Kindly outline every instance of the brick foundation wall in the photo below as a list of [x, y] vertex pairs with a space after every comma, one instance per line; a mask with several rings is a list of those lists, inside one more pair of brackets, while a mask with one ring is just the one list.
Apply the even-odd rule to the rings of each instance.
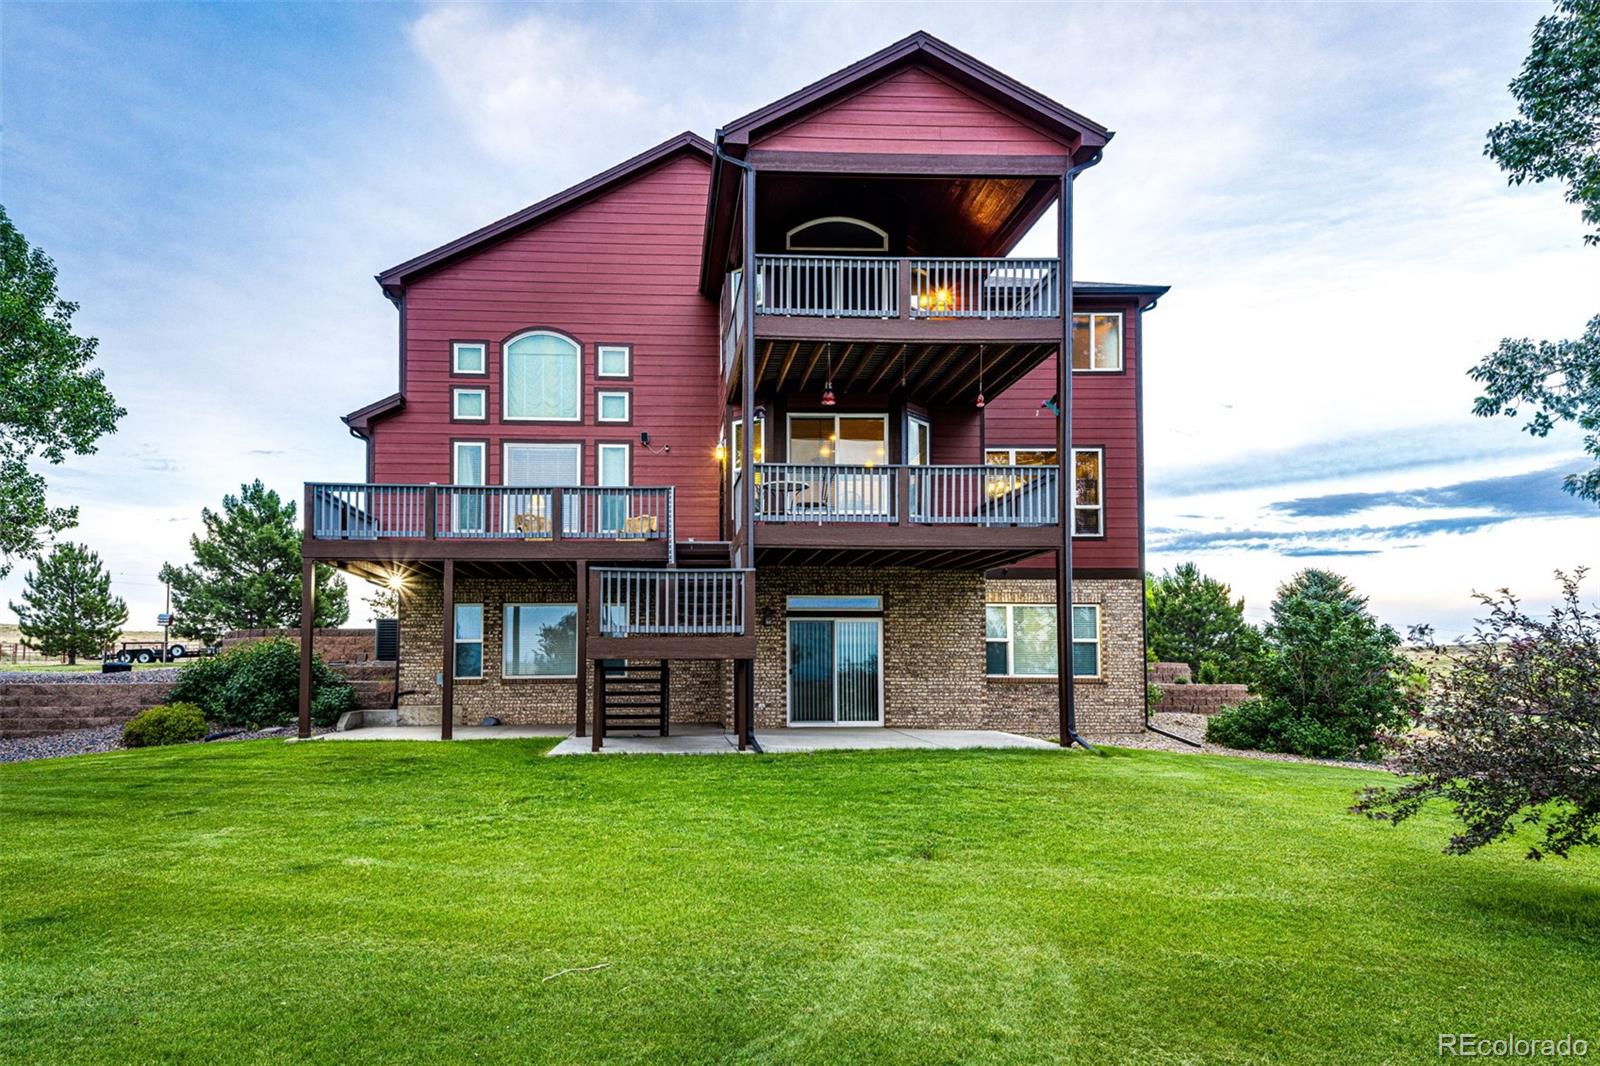
[[[314, 631], [313, 648], [317, 655], [328, 663], [350, 663], [373, 661], [376, 653], [376, 629], [318, 628]], [[299, 629], [258, 629], [232, 631], [223, 635], [220, 646], [224, 652], [234, 647], [273, 637], [290, 639], [298, 647]]]
[[[491, 715], [510, 725], [570, 725], [575, 722], [576, 679], [507, 679], [502, 676], [504, 605], [508, 603], [576, 603], [576, 587], [573, 579], [530, 579], [457, 577], [456, 603], [482, 603], [484, 610], [483, 678], [454, 681], [454, 722], [472, 725]], [[400, 721], [405, 724], [438, 724], [442, 697], [438, 679], [442, 666], [442, 583], [420, 579], [408, 585], [400, 604]], [[670, 665], [671, 722], [721, 724], [726, 716], [722, 674], [729, 672], [725, 663], [678, 661]], [[586, 708], [592, 708], [593, 668], [585, 668]]]
[[882, 595], [883, 599], [883, 717], [885, 726], [903, 728], [984, 728], [985, 707], [982, 576], [976, 573], [889, 568], [861, 569], [851, 568], [772, 567], [757, 573], [757, 617], [770, 619], [770, 624], [759, 625], [755, 688], [757, 730], [783, 728], [788, 719], [786, 596], [800, 594]]
[[[1142, 732], [1144, 725], [1143, 585], [1139, 579], [1098, 580], [1076, 579], [1073, 583], [1073, 599], [1076, 604], [1099, 604], [1101, 619], [1101, 678], [1081, 679], [1075, 683], [1075, 708], [1079, 732], [1087, 736]], [[1055, 737], [1059, 734], [1058, 686], [1055, 680], [988, 678], [985, 727], [1038, 736]], [[985, 598], [987, 603], [1055, 603], [1055, 582], [1051, 579], [1008, 579], [986, 581]]]

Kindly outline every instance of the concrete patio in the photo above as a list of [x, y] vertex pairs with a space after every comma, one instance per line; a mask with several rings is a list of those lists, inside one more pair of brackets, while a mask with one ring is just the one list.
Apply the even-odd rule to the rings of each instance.
[[[998, 731], [834, 727], [828, 728], [802, 728], [757, 732], [757, 742], [766, 753], [796, 753], [841, 750], [1001, 748], [1051, 748], [1056, 746], [1041, 739]], [[719, 726], [676, 725], [667, 738], [648, 733], [617, 731], [607, 735], [600, 754], [737, 754], [735, 737]], [[574, 737], [571, 726], [501, 726], [456, 726], [453, 733], [456, 740], [506, 740], [561, 736], [551, 755], [592, 755], [590, 737]], [[386, 725], [357, 728], [324, 734], [313, 739], [341, 741], [380, 740], [439, 741], [439, 727], [428, 725]]]

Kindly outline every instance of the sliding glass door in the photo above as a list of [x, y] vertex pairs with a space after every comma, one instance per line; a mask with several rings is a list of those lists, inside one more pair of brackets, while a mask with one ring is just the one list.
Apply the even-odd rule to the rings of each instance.
[[[794, 473], [804, 487], [797, 492], [793, 501], [798, 508], [818, 510], [832, 515], [887, 516], [892, 501], [893, 475], [888, 465], [887, 417], [883, 415], [795, 415], [789, 418], [789, 464], [811, 468]], [[824, 469], [831, 466], [849, 468], [837, 471]]]
[[882, 725], [881, 618], [794, 618], [789, 620], [789, 724], [794, 725], [849, 725], [861, 726]]

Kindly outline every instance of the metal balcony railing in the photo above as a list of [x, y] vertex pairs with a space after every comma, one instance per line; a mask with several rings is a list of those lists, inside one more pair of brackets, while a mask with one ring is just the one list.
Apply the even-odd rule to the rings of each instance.
[[[756, 257], [756, 306], [760, 314], [808, 317], [938, 319], [951, 318], [1008, 319], [1060, 317], [1061, 311], [1059, 261], [1053, 258], [924, 258], [904, 259], [858, 256], [764, 255]], [[724, 366], [731, 365], [725, 348], [742, 329], [736, 291], [743, 278], [735, 271], [724, 290], [736, 298], [724, 313]]]
[[743, 635], [746, 626], [748, 569], [654, 569], [598, 568], [593, 571], [598, 581], [598, 632], [601, 637], [658, 636]]
[[755, 490], [755, 515], [761, 522], [829, 524], [861, 523], [990, 526], [1050, 526], [1058, 523], [1058, 466], [966, 465], [962, 466], [786, 464], [758, 463]]

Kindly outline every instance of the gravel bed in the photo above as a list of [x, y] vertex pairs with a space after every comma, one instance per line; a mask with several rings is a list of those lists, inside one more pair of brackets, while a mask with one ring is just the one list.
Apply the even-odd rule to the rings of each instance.
[[1234, 749], [1203, 741], [1208, 715], [1193, 713], [1168, 713], [1151, 714], [1151, 724], [1167, 732], [1198, 742], [1202, 745], [1197, 748], [1152, 731], [1131, 735], [1120, 735], [1107, 741], [1118, 746], [1194, 754], [1206, 754], [1236, 756], [1272, 761], [1304, 763], [1365, 770], [1386, 769], [1384, 765], [1365, 762], [1318, 759], [1289, 754]]
[[113, 684], [139, 682], [177, 682], [181, 668], [175, 667], [162, 667], [153, 669], [128, 671], [109, 674], [94, 672], [0, 672], [0, 684], [14, 683]]
[[[0, 764], [105, 752], [122, 749], [122, 726], [117, 725], [59, 733], [43, 737], [11, 739], [0, 739]], [[210, 743], [237, 740], [287, 738], [297, 735], [293, 726], [246, 732], [215, 738]], [[313, 736], [330, 731], [326, 729], [313, 729]]]

